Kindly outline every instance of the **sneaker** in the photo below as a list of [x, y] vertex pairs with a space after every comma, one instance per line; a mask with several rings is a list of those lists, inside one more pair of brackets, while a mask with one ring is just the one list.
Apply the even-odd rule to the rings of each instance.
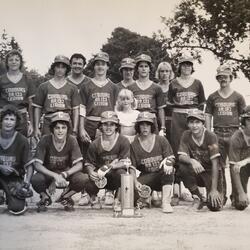
[[173, 195], [172, 199], [171, 197], [171, 204], [170, 202], [171, 206], [178, 206], [179, 204], [179, 199], [178, 195], [174, 194], [176, 195]]
[[173, 207], [169, 204], [171, 203], [163, 203], [162, 208], [163, 213], [173, 213]]
[[9, 214], [10, 213], [14, 215], [21, 215], [25, 213], [27, 209], [27, 208], [26, 204], [23, 209], [24, 210], [18, 211], [9, 210]]
[[52, 204], [52, 201], [50, 197], [48, 196], [47, 198], [43, 199], [42, 199], [40, 195], [41, 200], [37, 203], [37, 212], [43, 212], [47, 211], [47, 207]]
[[114, 201], [114, 196], [112, 192], [106, 192], [104, 199], [104, 204], [107, 205], [113, 205]]
[[193, 196], [193, 203], [192, 208], [196, 210], [201, 210], [203, 208], [204, 204], [202, 200], [197, 196]]
[[100, 198], [96, 196], [91, 198], [90, 199], [91, 208], [93, 209], [102, 209], [102, 204], [101, 206]]
[[64, 206], [64, 210], [69, 212], [74, 211], [74, 202], [72, 198], [70, 197], [68, 198], [61, 198], [63, 199], [59, 202]]
[[193, 199], [192, 195], [188, 192], [183, 192], [182, 194], [181, 192], [180, 200], [188, 202], [192, 202], [193, 200]]
[[80, 206], [87, 206], [90, 202], [90, 197], [88, 193], [83, 193], [80, 198], [78, 204]]

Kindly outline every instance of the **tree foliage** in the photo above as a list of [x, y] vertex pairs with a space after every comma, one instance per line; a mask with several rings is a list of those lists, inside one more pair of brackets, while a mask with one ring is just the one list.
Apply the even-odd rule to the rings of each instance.
[[183, 48], [187, 48], [193, 51], [199, 58], [200, 54], [200, 51], [206, 50], [210, 51], [219, 59], [221, 63], [230, 62], [235, 68], [235, 70], [241, 69], [247, 78], [250, 79], [250, 56], [249, 51], [250, 33], [250, 1], [246, 0], [183, 0], [176, 9], [175, 13], [173, 18], [166, 18], [162, 17], [162, 22], [166, 25], [167, 33], [160, 31], [157, 35], [158, 39], [163, 42], [166, 49], [174, 54], [179, 53]]
[[[112, 81], [117, 83], [121, 80], [121, 76], [119, 70], [121, 60], [126, 57], [130, 57], [135, 58], [138, 54], [144, 53], [150, 55], [152, 59], [154, 65], [157, 66], [159, 62], [164, 61], [169, 61], [169, 57], [165, 49], [163, 49], [161, 41], [156, 40], [155, 37], [151, 38], [146, 36], [142, 36], [136, 33], [121, 27], [117, 27], [119, 28], [115, 28], [107, 42], [107, 43], [103, 45], [101, 50], [106, 52], [109, 54], [111, 63], [109, 71], [109, 76]], [[91, 66], [91, 61], [87, 64], [86, 71], [89, 76], [90, 72], [94, 70]], [[153, 71], [151, 76], [153, 78]]]
[[[4, 30], [0, 37], [0, 75], [6, 73], [5, 60], [6, 54], [11, 50], [15, 49], [21, 52], [22, 54], [22, 50], [19, 45], [19, 44], [14, 37], [9, 36], [5, 30]], [[41, 82], [45, 81], [46, 78], [41, 75], [34, 69], [29, 70], [26, 66], [25, 68], [25, 60], [24, 62], [23, 71], [33, 82], [36, 86], [40, 84]]]

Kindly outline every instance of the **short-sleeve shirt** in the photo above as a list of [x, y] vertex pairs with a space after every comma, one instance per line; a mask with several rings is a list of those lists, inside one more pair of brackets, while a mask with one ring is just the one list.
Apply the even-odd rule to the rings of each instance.
[[250, 157], [250, 137], [246, 136], [243, 131], [244, 130], [240, 129], [236, 131], [230, 139], [229, 159], [230, 164], [234, 164], [240, 161]]
[[[120, 90], [124, 89], [128, 89], [128, 88], [130, 85], [129, 86], [125, 86], [123, 85], [123, 81], [120, 82], [115, 85], [118, 87], [120, 93]], [[133, 83], [131, 85], [133, 84], [134, 82], [133, 80]]]
[[197, 141], [194, 139], [190, 130], [186, 130], [183, 134], [181, 140], [178, 152], [178, 155], [187, 155], [191, 158], [195, 159], [200, 162], [203, 167], [208, 170], [210, 170], [212, 166], [212, 162], [211, 160], [216, 158], [220, 156], [218, 142], [217, 138], [215, 134], [205, 129], [204, 130], [203, 139], [201, 143], [201, 145], [198, 145]]
[[160, 170], [159, 167], [162, 160], [167, 157], [170, 159], [174, 159], [174, 155], [171, 147], [167, 139], [164, 137], [157, 135], [155, 135], [155, 140], [152, 146], [152, 149], [148, 153], [143, 147], [139, 139], [139, 136], [137, 135], [134, 140], [131, 144], [131, 155], [132, 165], [142, 172], [142, 173], [157, 172]]
[[97, 85], [91, 80], [85, 84], [81, 86], [80, 90], [81, 104], [86, 107], [86, 114], [87, 118], [89, 116], [100, 117], [101, 113], [105, 111], [114, 111], [115, 104], [118, 92], [118, 88], [117, 87], [114, 83], [109, 80], [105, 85], [101, 87]]
[[169, 102], [168, 91], [164, 92], [163, 91], [164, 101], [164, 102], [166, 105], [164, 109], [165, 115], [165, 117], [171, 117], [172, 115], [172, 106], [169, 105]]
[[215, 128], [218, 127], [239, 127], [240, 122], [239, 120], [239, 116], [243, 113], [243, 109], [246, 107], [245, 101], [242, 95], [235, 91], [228, 97], [224, 98], [220, 95], [218, 91], [213, 92], [208, 98], [206, 108], [206, 113], [211, 114], [213, 117], [213, 123]]
[[147, 111], [151, 113], [157, 113], [158, 108], [162, 108], [165, 107], [164, 97], [163, 94], [162, 90], [160, 86], [153, 82], [152, 83], [147, 89], [142, 89], [138, 86], [137, 82], [134, 82], [133, 84], [128, 87], [128, 89], [132, 91], [137, 101], [137, 108], [140, 112]]
[[79, 162], [83, 160], [78, 143], [76, 139], [76, 138], [69, 134], [67, 138], [66, 137], [66, 142], [64, 146], [61, 151], [58, 151], [55, 146], [52, 137], [54, 136], [51, 134], [49, 135], [44, 135], [38, 144], [35, 155], [35, 161], [39, 162], [49, 170], [58, 173], [60, 173], [69, 169], [74, 165]]
[[74, 82], [68, 77], [67, 76], [67, 81], [76, 86], [79, 92], [82, 84], [83, 85], [89, 81], [90, 81], [90, 78], [88, 76], [84, 76], [83, 80], [79, 83], [77, 84]]
[[35, 89], [34, 85], [30, 79], [24, 74], [23, 75], [21, 79], [16, 83], [14, 83], [10, 81], [6, 73], [0, 77], [0, 108], [8, 104], [12, 104], [16, 106], [19, 109], [28, 108], [29, 100], [29, 98], [33, 97], [35, 94]]
[[174, 79], [170, 84], [168, 94], [169, 101], [173, 106], [173, 108], [184, 108], [182, 109], [198, 108], [205, 103], [206, 100], [202, 83], [198, 80], [194, 78], [194, 81], [190, 86], [185, 88], [179, 83], [177, 79]]
[[67, 81], [65, 83], [62, 87], [58, 88], [56, 88], [52, 85], [50, 81], [48, 81], [41, 84], [38, 89], [36, 95], [34, 99], [33, 106], [41, 108], [45, 114], [53, 113], [59, 111], [63, 111], [69, 113], [71, 113], [72, 109], [78, 108], [80, 104], [80, 100], [78, 91], [76, 86], [72, 84]]
[[123, 159], [130, 158], [130, 144], [127, 138], [119, 134], [116, 138], [116, 140], [114, 143], [113, 147], [109, 150], [105, 150], [103, 146], [102, 145], [102, 138], [101, 136], [91, 143], [87, 152], [87, 156], [85, 165], [88, 166], [92, 166], [98, 169], [104, 165], [106, 165], [110, 164], [113, 160], [117, 159], [119, 160]]
[[[15, 132], [15, 133], [12, 140], [8, 146], [4, 148], [0, 143], [0, 164], [3, 165], [9, 166], [15, 169], [15, 175], [17, 175], [23, 177], [25, 173], [25, 169], [32, 161], [32, 157], [30, 152], [29, 147], [28, 139], [18, 132]], [[0, 175], [1, 177], [1, 172]]]

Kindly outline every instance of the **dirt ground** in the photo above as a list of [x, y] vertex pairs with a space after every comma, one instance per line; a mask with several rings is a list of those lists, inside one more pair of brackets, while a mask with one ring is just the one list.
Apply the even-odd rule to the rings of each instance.
[[174, 214], [163, 214], [160, 208], [142, 209], [141, 211], [143, 218], [114, 218], [111, 207], [107, 207], [101, 210], [93, 210], [89, 207], [82, 208], [76, 206], [76, 211], [69, 213], [64, 211], [62, 207], [58, 204], [54, 205], [45, 213], [37, 213], [35, 208], [34, 200], [30, 203], [30, 207], [25, 215], [17, 217], [8, 214], [4, 207], [0, 207], [0, 250], [14, 249], [19, 250], [55, 250], [59, 249], [68, 250], [91, 250], [95, 249], [110, 250], [126, 249], [147, 250], [166, 250], [170, 249], [179, 250], [194, 250], [208, 249], [219, 250], [233, 250], [250, 249], [249, 225], [250, 221], [250, 207], [243, 211], [237, 211], [232, 209], [229, 200], [222, 212], [210, 212], [205, 208], [198, 212], [190, 210], [192, 203], [183, 203], [179, 206], [174, 208]]

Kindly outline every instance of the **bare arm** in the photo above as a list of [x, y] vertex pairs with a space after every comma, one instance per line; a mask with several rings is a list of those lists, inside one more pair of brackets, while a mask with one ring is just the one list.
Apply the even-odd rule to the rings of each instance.
[[159, 134], [163, 136], [164, 136], [165, 132], [166, 132], [165, 121], [165, 113], [163, 108], [159, 108], [158, 111], [158, 115], [160, 120], [161, 128], [160, 132]]
[[79, 118], [79, 108], [75, 108], [74, 110], [73, 108], [73, 131], [75, 134], [79, 134], [76, 132], [78, 132]]
[[205, 115], [205, 126], [210, 132], [212, 128], [212, 115], [207, 113]]
[[41, 116], [41, 108], [37, 107], [34, 107], [34, 135], [35, 137], [39, 137], [39, 138], [41, 137], [41, 133], [39, 129], [39, 124]]

